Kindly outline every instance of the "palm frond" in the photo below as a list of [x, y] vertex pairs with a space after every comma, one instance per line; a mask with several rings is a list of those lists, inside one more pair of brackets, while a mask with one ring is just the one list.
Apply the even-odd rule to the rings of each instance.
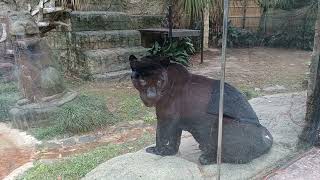
[[317, 0], [256, 0], [257, 2], [260, 6], [261, 7], [265, 9], [276, 8], [284, 9], [299, 8], [307, 6], [314, 8], [315, 6], [317, 9]]
[[193, 17], [200, 17], [202, 13], [202, 12], [207, 6], [211, 5], [213, 1], [219, 1], [217, 0], [179, 0], [179, 3], [181, 3], [184, 11], [188, 14]]

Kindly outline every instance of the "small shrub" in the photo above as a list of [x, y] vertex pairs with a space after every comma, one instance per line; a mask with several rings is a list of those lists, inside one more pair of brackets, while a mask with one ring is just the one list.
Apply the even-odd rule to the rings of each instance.
[[157, 122], [157, 118], [155, 114], [151, 112], [147, 113], [143, 118], [143, 121], [148, 124], [155, 124], [153, 123]]
[[64, 133], [63, 128], [59, 128], [58, 126], [54, 125], [52, 126], [37, 128], [30, 129], [29, 132], [31, 134], [36, 138], [40, 140], [45, 140], [50, 139], [57, 136], [65, 134], [65, 131]]
[[19, 100], [19, 94], [17, 93], [10, 93], [6, 94], [2, 93], [4, 94], [0, 94], [0, 121], [2, 121], [6, 120], [9, 116], [9, 111], [14, 104]]
[[19, 95], [17, 85], [14, 83], [0, 83], [0, 121], [6, 120], [8, 117], [10, 108], [19, 100]]
[[18, 89], [16, 84], [14, 83], [0, 83], [0, 94], [5, 94], [6, 92], [6, 94], [10, 93], [14, 93], [18, 92]]
[[[260, 44], [257, 34], [245, 29], [238, 28], [231, 25], [231, 23], [229, 23], [228, 30], [227, 42], [227, 46], [231, 48], [244, 47], [252, 47]], [[217, 41], [218, 46], [221, 46], [222, 40], [222, 33], [221, 33], [217, 35], [217, 37], [218, 43]]]
[[165, 56], [171, 58], [172, 60], [173, 61], [181, 64], [185, 66], [189, 66], [189, 64], [190, 56], [195, 53], [195, 49], [190, 38], [182, 38], [184, 39], [175, 40], [172, 42], [171, 43], [167, 41], [163, 43], [162, 47], [158, 42], [155, 42], [155, 43], [151, 49], [149, 51], [150, 54], [153, 55]]
[[77, 133], [83, 132], [87, 132], [96, 128], [103, 127], [104, 125], [113, 123], [112, 120], [111, 113], [107, 109], [105, 102], [97, 97], [85, 95], [81, 95], [73, 101], [62, 106], [52, 118], [53, 121], [57, 121], [58, 125], [62, 129], [66, 132]]
[[100, 164], [112, 158], [126, 153], [135, 152], [153, 143], [154, 139], [154, 135], [149, 133], [145, 133], [142, 137], [134, 141], [121, 144], [109, 144], [98, 147], [89, 151], [85, 153], [71, 156], [52, 163], [48, 163], [36, 162], [34, 167], [30, 169], [20, 178], [26, 180], [51, 179], [60, 179], [57, 177], [61, 177], [61, 179], [75, 180], [80, 179]]
[[265, 46], [274, 47], [294, 48], [296, 48], [306, 50], [312, 50], [313, 46], [314, 36], [314, 31], [304, 33], [299, 31], [295, 32], [290, 32], [278, 31], [278, 32], [272, 35], [268, 36], [264, 38], [263, 42]]
[[49, 139], [56, 136], [66, 134], [74, 134], [87, 132], [91, 131], [95, 129], [105, 127], [103, 126], [114, 124], [117, 120], [108, 110], [106, 106], [105, 101], [97, 96], [89, 95], [82, 94], [72, 101], [58, 108], [58, 110], [51, 115], [49, 119], [51, 125], [47, 127], [42, 127], [36, 128], [30, 131], [36, 138], [41, 139]]
[[244, 94], [248, 101], [249, 100], [260, 96], [262, 95], [258, 92], [250, 88], [246, 87], [240, 87], [240, 91]]

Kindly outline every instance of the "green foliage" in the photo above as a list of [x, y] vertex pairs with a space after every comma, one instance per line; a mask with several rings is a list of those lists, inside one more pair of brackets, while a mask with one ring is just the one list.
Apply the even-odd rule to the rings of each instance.
[[182, 7], [182, 8], [186, 14], [190, 15], [191, 17], [196, 18], [201, 17], [201, 15], [205, 8], [207, 7], [211, 10], [210, 15], [211, 16], [215, 19], [223, 14], [222, 9], [223, 5], [223, 1], [221, 0], [177, 0], [179, 1], [174, 1], [177, 5], [178, 7]]
[[0, 121], [6, 120], [8, 117], [10, 108], [19, 100], [19, 95], [17, 85], [14, 83], [0, 83]]
[[228, 31], [228, 40], [227, 40], [229, 48], [230, 47], [250, 47], [254, 46], [258, 44], [258, 39], [256, 35], [250, 31], [245, 29], [236, 28], [236, 27], [229, 26]]
[[9, 116], [9, 111], [12, 106], [19, 100], [19, 94], [17, 93], [9, 93], [7, 94], [0, 94], [0, 121], [2, 121], [6, 120]]
[[98, 97], [85, 95], [81, 95], [73, 101], [62, 106], [54, 116], [52, 116], [52, 120], [57, 121], [60, 126], [67, 132], [76, 133], [83, 132], [87, 132], [96, 128], [104, 126], [104, 125], [114, 123], [110, 112], [108, 112], [105, 102]]
[[155, 113], [155, 109], [146, 107], [141, 100], [139, 94], [135, 91], [133, 91], [129, 89], [117, 89], [119, 90], [115, 91], [108, 90], [104, 93], [108, 101], [113, 101], [113, 103], [116, 108], [112, 112], [115, 118], [122, 122], [131, 121], [144, 120], [144, 122], [151, 124], [155, 122], [156, 120]]
[[[252, 47], [260, 44], [257, 34], [254, 33], [248, 30], [235, 27], [230, 24], [232, 23], [229, 23], [228, 30], [227, 42], [227, 46], [232, 48], [233, 46], [234, 48], [241, 47]], [[221, 33], [219, 34], [218, 34], [217, 38], [221, 43], [222, 41], [222, 33]]]
[[312, 50], [313, 48], [314, 36], [314, 28], [315, 20], [313, 19], [309, 19], [304, 21], [304, 24], [300, 24], [296, 26], [291, 26], [284, 24], [282, 29], [271, 35], [267, 36], [263, 39], [263, 43], [265, 46], [276, 47], [295, 48], [307, 50]]
[[202, 15], [201, 14], [204, 8], [209, 4], [210, 0], [179, 0], [182, 5], [183, 8], [186, 13], [189, 14], [194, 17], [198, 17]]
[[60, 162], [56, 162], [51, 164], [47, 164], [39, 163], [33, 168], [29, 171], [23, 179], [31, 179], [29, 180], [36, 179], [58, 179], [58, 177], [62, 177], [62, 179], [79, 179], [84, 176], [93, 169], [99, 164], [107, 160], [120, 154], [121, 147], [116, 145], [108, 145], [108, 146], [96, 149], [92, 152], [66, 159]]
[[[229, 23], [228, 31], [227, 46], [232, 48], [245, 47], [250, 47], [257, 46], [261, 45], [271, 47], [294, 48], [306, 50], [313, 50], [314, 33], [314, 29], [315, 19], [309, 19], [305, 21], [304, 20], [304, 24], [298, 24], [295, 26], [291, 25], [283, 24], [281, 29], [274, 33], [269, 35], [264, 36], [264, 37], [245, 29], [241, 29], [233, 26]], [[222, 38], [222, 33], [217, 35], [217, 40], [218, 40], [217, 44], [221, 46]]]
[[113, 145], [115, 144], [110, 144], [103, 146], [99, 147], [84, 154], [78, 155], [52, 163], [48, 164], [38, 163], [24, 175], [21, 179], [29, 180], [40, 179], [57, 179], [59, 176], [63, 179], [69, 179], [71, 180], [76, 179], [80, 179], [86, 175], [89, 172], [100, 164], [112, 158], [120, 155], [125, 153], [134, 152], [138, 150], [151, 144], [154, 139], [153, 135], [149, 134], [144, 134], [142, 137], [135, 141], [129, 143], [121, 144]]
[[148, 124], [153, 124], [157, 121], [157, 117], [156, 117], [155, 113], [151, 112], [149, 112], [143, 117], [143, 121]]
[[257, 1], [260, 6], [261, 7], [265, 9], [276, 8], [280, 9], [289, 10], [303, 7], [310, 6], [308, 7], [314, 6], [317, 2], [317, 0], [259, 0]]
[[0, 94], [9, 93], [14, 93], [18, 92], [18, 89], [16, 84], [11, 82], [9, 83], [0, 83]]
[[242, 86], [244, 87], [240, 87], [240, 91], [244, 94], [247, 99], [248, 100], [261, 96], [261, 94], [253, 89], [248, 87]]
[[29, 129], [29, 133], [33, 135], [33, 136], [39, 140], [47, 140], [52, 139], [52, 138], [61, 136], [65, 134], [66, 132], [63, 131], [63, 128], [59, 128], [59, 126], [54, 123], [51, 123], [54, 125], [45, 127], [40, 127]]
[[155, 42], [155, 43], [151, 49], [149, 51], [150, 54], [153, 55], [163, 56], [171, 58], [173, 61], [181, 64], [185, 66], [188, 66], [189, 64], [190, 56], [195, 53], [195, 49], [190, 38], [183, 38], [181, 39], [175, 40], [172, 42], [165, 41], [162, 46], [157, 42]]
[[[114, 124], [118, 122], [124, 122], [142, 120], [149, 124], [153, 124], [156, 120], [155, 115], [154, 108], [147, 108], [142, 102], [137, 92], [127, 88], [120, 88], [116, 90], [112, 88], [107, 88], [99, 89], [93, 88], [95, 89], [91, 92], [85, 89], [82, 93], [96, 100], [97, 98], [100, 104], [107, 102], [110, 106], [110, 110], [112, 110], [112, 116], [107, 110], [106, 114], [105, 119], [108, 122], [104, 125]], [[37, 127], [29, 130], [30, 133], [38, 139], [51, 139], [55, 137], [76, 134], [70, 132], [65, 129], [63, 122], [59, 123], [53, 116], [50, 120], [50, 125]], [[66, 83], [72, 88], [77, 88], [84, 82], [77, 82], [77, 83], [70, 85], [70, 83]], [[81, 106], [75, 101], [73, 101], [68, 103], [69, 105], [71, 102], [73, 107]], [[92, 130], [95, 130], [95, 128], [100, 128], [99, 124], [97, 127], [92, 127]], [[65, 116], [64, 120], [68, 120], [64, 114], [59, 116]], [[94, 102], [84, 105], [88, 106]], [[91, 111], [86, 112], [91, 114]], [[104, 107], [106, 105], [101, 105]]]
[[42, 127], [31, 130], [31, 132], [36, 138], [41, 139], [48, 139], [54, 137], [58, 135], [69, 134], [74, 134], [86, 132], [109, 125], [116, 123], [117, 119], [109, 112], [103, 99], [96, 96], [82, 94], [72, 101], [58, 108], [58, 110], [51, 115], [48, 122], [52, 122], [50, 126], [44, 128]]

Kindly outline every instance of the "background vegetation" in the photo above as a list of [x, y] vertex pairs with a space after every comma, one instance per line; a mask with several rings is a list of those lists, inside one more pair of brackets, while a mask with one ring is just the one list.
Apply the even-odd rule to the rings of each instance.
[[20, 97], [20, 96], [18, 92], [17, 85], [14, 83], [0, 83], [0, 121], [3, 121], [7, 119], [9, 115], [9, 111], [11, 107], [15, 104]]
[[35, 167], [28, 171], [21, 179], [27, 180], [44, 179], [64, 179], [73, 180], [80, 179], [100, 164], [112, 158], [123, 154], [137, 151], [153, 143], [154, 139], [154, 135], [147, 133], [143, 135], [143, 137], [135, 141], [122, 144], [110, 144], [99, 147], [91, 151], [86, 153], [73, 156], [68, 158], [62, 159], [52, 163], [46, 163], [38, 162]]
[[189, 66], [189, 61], [191, 57], [195, 52], [195, 49], [192, 43], [192, 40], [188, 38], [184, 38], [180, 39], [176, 39], [172, 41], [174, 42], [165, 41], [161, 46], [157, 41], [149, 51], [150, 54], [153, 55], [163, 56], [168, 57], [172, 59], [172, 61], [177, 62], [185, 66]]
[[47, 124], [40, 125], [29, 130], [29, 132], [39, 139], [51, 139], [57, 137], [63, 137], [81, 133], [86, 133], [96, 129], [102, 129], [115, 124], [123, 122], [136, 121], [141, 120], [148, 124], [154, 124], [156, 120], [154, 109], [145, 107], [141, 100], [137, 91], [133, 91], [127, 84], [113, 84], [110, 86], [104, 84], [100, 86], [93, 83], [87, 82], [80, 82], [73, 84], [67, 81], [68, 86], [73, 89], [78, 88], [80, 93], [78, 98], [60, 107], [55, 114], [50, 117]]

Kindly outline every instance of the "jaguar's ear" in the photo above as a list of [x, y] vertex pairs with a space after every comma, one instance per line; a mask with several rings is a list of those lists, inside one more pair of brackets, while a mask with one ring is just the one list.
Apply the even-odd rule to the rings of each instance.
[[130, 55], [129, 60], [130, 62], [137, 61], [137, 60], [136, 56], [132, 55]]
[[168, 67], [170, 64], [170, 58], [168, 57], [162, 57], [161, 56], [160, 61], [161, 66], [166, 67]]
[[129, 58], [130, 64], [131, 69], [134, 70], [136, 66], [137, 58], [133, 55], [132, 54]]

